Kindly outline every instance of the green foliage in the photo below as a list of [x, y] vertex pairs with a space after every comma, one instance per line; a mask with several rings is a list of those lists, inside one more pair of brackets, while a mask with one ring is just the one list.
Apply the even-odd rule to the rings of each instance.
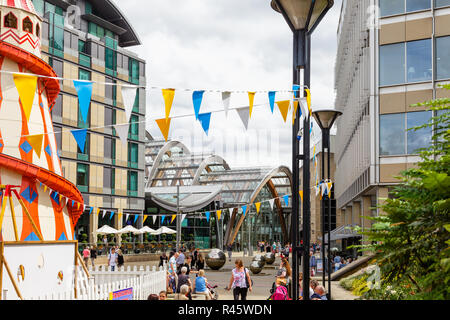
[[[443, 98], [416, 105], [429, 107], [429, 110], [439, 111], [439, 115], [435, 117], [427, 124], [411, 130], [418, 130], [425, 127], [432, 127], [434, 132], [431, 146], [427, 149], [421, 150], [420, 155], [422, 159], [417, 168], [402, 172], [401, 184], [394, 188], [390, 198], [386, 200], [380, 208], [386, 215], [371, 219], [375, 222], [371, 229], [362, 231], [373, 244], [364, 249], [376, 253], [377, 263], [381, 270], [382, 285], [380, 289], [366, 291], [364, 297], [370, 299], [450, 299], [450, 219], [449, 215], [450, 201], [450, 154], [449, 150], [450, 126], [449, 98]], [[450, 85], [445, 85], [446, 90], [450, 90]]]

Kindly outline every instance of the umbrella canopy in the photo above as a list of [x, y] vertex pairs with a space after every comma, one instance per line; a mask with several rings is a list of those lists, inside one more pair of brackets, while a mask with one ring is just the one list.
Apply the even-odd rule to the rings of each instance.
[[156, 230], [149, 228], [151, 227], [146, 226], [138, 230], [142, 233], [146, 233], [155, 234], [156, 232]]
[[137, 229], [130, 225], [127, 226], [123, 228], [118, 231], [117, 230], [117, 234], [130, 233], [130, 232], [136, 234], [140, 234], [141, 232], [141, 231]]
[[156, 231], [155, 235], [164, 234], [175, 234], [176, 232], [176, 231], [167, 227], [164, 226], [162, 227], [157, 230]]
[[117, 230], [107, 225], [104, 225], [104, 226], [97, 230], [95, 231], [99, 234], [117, 234], [118, 232]]

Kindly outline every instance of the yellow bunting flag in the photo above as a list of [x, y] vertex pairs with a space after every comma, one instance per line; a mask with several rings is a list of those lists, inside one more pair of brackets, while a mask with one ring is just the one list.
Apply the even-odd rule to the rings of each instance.
[[255, 206], [256, 208], [257, 214], [259, 214], [261, 205], [261, 202], [257, 202], [256, 204], [255, 202]]
[[299, 104], [299, 102], [298, 101], [294, 101], [294, 105], [293, 118], [292, 120], [294, 121], [292, 123], [294, 126], [295, 122], [296, 117]]
[[59, 198], [60, 204], [62, 201], [62, 197], [63, 197], [60, 193]]
[[251, 119], [252, 114], [252, 110], [254, 105], [254, 98], [256, 94], [256, 92], [248, 92], [249, 100], [249, 115]]
[[40, 158], [42, 148], [43, 138], [43, 134], [39, 134], [37, 135], [33, 135], [29, 136], [26, 138], [28, 142], [36, 153], [39, 158]]
[[148, 217], [149, 216], [145, 215], [143, 220], [143, 224], [145, 222]]
[[[122, 211], [119, 211], [118, 214], [118, 220], [121, 221], [123, 215]], [[144, 220], [145, 222], [145, 219]]]
[[97, 217], [99, 215], [100, 211], [99, 207], [98, 209], [97, 207], [97, 213], [96, 211]]
[[309, 112], [310, 114], [311, 117], [312, 115], [311, 100], [311, 94], [309, 89], [305, 89], [307, 96], [306, 98]]
[[301, 198], [302, 203], [303, 201], [303, 191], [301, 191], [303, 190], [299, 191], [300, 196]]
[[165, 103], [165, 110], [166, 120], [168, 120], [172, 106], [174, 98], [175, 93], [175, 89], [162, 89], [162, 92]]
[[37, 84], [37, 77], [33, 76], [25, 75], [14, 74], [13, 76], [15, 84], [19, 94], [20, 99], [27, 121], [29, 121], [30, 116], [35, 96]]
[[172, 215], [171, 223], [173, 223], [174, 219], [175, 221], [176, 216], [177, 215]]
[[171, 118], [167, 119], [169, 120], [163, 119], [156, 120], [156, 122], [158, 125], [158, 126], [166, 141], [168, 141], [168, 137], [170, 128]]
[[48, 191], [47, 190], [47, 186], [45, 184], [44, 186], [44, 192]]
[[286, 122], [287, 118], [287, 115], [289, 110], [290, 104], [290, 100], [285, 100], [287, 101], [282, 101], [276, 102], [285, 122]]
[[222, 210], [217, 210], [216, 213], [219, 221], [221, 218]]
[[77, 209], [80, 209], [81, 204], [79, 203], [77, 203]]

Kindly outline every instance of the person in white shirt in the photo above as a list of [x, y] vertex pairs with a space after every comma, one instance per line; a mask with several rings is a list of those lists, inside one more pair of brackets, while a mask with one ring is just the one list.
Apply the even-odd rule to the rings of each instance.
[[111, 267], [111, 271], [115, 271], [115, 268], [117, 264], [118, 260], [118, 256], [116, 252], [115, 253], [115, 248], [112, 248], [110, 254], [108, 256], [108, 265]]

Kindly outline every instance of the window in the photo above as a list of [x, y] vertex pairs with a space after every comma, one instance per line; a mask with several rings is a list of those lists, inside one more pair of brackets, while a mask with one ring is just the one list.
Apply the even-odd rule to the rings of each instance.
[[79, 71], [79, 80], [91, 80], [91, 72], [80, 68]]
[[450, 59], [447, 57], [450, 57], [450, 36], [445, 37], [436, 38], [436, 76], [437, 80], [446, 79], [450, 79]]
[[450, 0], [435, 0], [435, 7], [437, 8], [439, 7], [450, 6]]
[[134, 115], [133, 114], [130, 118], [130, 125], [129, 138], [134, 140], [138, 140], [139, 138], [139, 117]]
[[407, 82], [414, 82], [431, 80], [432, 76], [432, 58], [431, 39], [407, 42]]
[[56, 144], [58, 156], [60, 155], [60, 153], [62, 145], [62, 127], [56, 126], [54, 126], [54, 129]]
[[81, 53], [87, 54], [87, 49], [86, 42], [82, 40], [78, 40], [78, 51]]
[[[83, 119], [81, 112], [81, 108], [79, 106], [79, 102], [78, 105], [78, 127], [82, 129], [88, 129], [90, 125], [90, 121], [91, 107], [89, 110], [87, 115], [87, 119]], [[86, 122], [83, 121], [86, 120]]]
[[133, 168], [137, 168], [138, 166], [138, 144], [133, 143], [129, 143], [128, 146], [128, 162], [129, 167]]
[[77, 187], [83, 192], [87, 192], [88, 190], [89, 182], [88, 184], [89, 178], [89, 167], [87, 164], [77, 163]]
[[138, 186], [138, 173], [133, 171], [129, 171], [128, 174], [128, 195], [131, 196], [137, 196]]
[[103, 170], [103, 187], [107, 189], [111, 189], [112, 187], [112, 169], [108, 167], [104, 167]]
[[56, 117], [59, 119], [54, 119], [52, 120], [57, 120], [61, 121], [62, 113], [62, 95], [58, 95], [58, 96], [53, 107], [51, 111], [52, 117]]
[[33, 0], [33, 5], [34, 7], [36, 12], [41, 16], [45, 15], [44, 14], [44, 0]]
[[105, 159], [112, 159], [112, 138], [105, 137], [104, 140], [104, 155]]
[[109, 108], [105, 107], [104, 112], [104, 123], [105, 127], [109, 128], [110, 127], [113, 125], [112, 120], [113, 120], [112, 117], [113, 112], [111, 108]]
[[23, 19], [22, 25], [23, 31], [30, 33], [33, 33], [33, 24], [30, 18], [28, 17], [27, 17]]
[[431, 5], [431, 4], [430, 0], [406, 0], [406, 12], [410, 12], [422, 10], [430, 9]]
[[58, 76], [62, 78], [63, 76], [63, 62], [60, 60], [52, 58], [49, 58], [49, 63]]
[[392, 44], [388, 45], [380, 46], [380, 85], [389, 85], [403, 83], [405, 82], [405, 43], [399, 43], [397, 44]]
[[[432, 128], [424, 128], [416, 131], [412, 130], [407, 132], [407, 154], [417, 154], [417, 150], [422, 148], [426, 148], [431, 145], [432, 135]], [[432, 112], [428, 111], [421, 112], [410, 112], [406, 114], [407, 120], [407, 130], [415, 127], [424, 125], [430, 121], [432, 116]]]
[[92, 4], [86, 1], [85, 4], [85, 13], [88, 14], [92, 14], [93, 10], [92, 12]]
[[400, 14], [404, 12], [404, 0], [380, 0], [380, 12], [382, 17], [384, 16], [388, 16], [398, 14]]
[[130, 82], [134, 83], [135, 84], [139, 84], [139, 73], [140, 75], [139, 66], [139, 62], [135, 60], [130, 58], [129, 61], [129, 70]]
[[399, 114], [389, 114], [380, 116], [380, 155], [401, 155], [405, 154], [405, 116], [404, 112]]
[[140, 91], [141, 90], [137, 89], [135, 101], [133, 107], [132, 112], [139, 113], [140, 96]]
[[87, 132], [86, 139], [86, 140], [83, 152], [81, 150], [79, 146], [77, 146], [77, 156], [78, 160], [89, 161], [90, 138], [90, 134], [88, 133]]
[[40, 37], [40, 26], [38, 23], [36, 26], [36, 36], [39, 37]]
[[17, 29], [17, 17], [11, 12], [7, 14], [4, 19], [4, 27]]

